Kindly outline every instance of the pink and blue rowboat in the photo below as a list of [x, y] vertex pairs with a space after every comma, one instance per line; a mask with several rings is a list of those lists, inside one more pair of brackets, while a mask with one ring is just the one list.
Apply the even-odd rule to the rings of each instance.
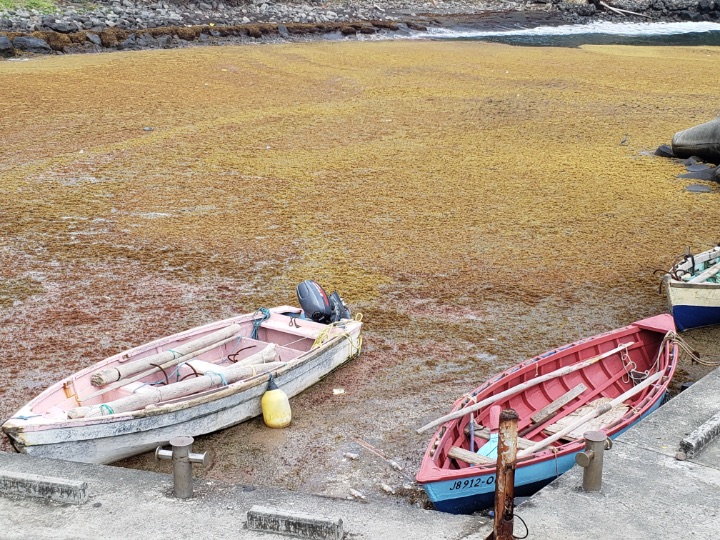
[[[467, 514], [491, 507], [494, 502], [496, 470], [494, 458], [483, 456], [483, 447], [491, 437], [490, 409], [495, 406], [514, 409], [519, 415], [518, 461], [515, 473], [515, 497], [531, 495], [573, 466], [576, 454], [584, 448], [583, 432], [602, 429], [612, 440], [660, 406], [676, 367], [678, 352], [673, 318], [668, 313], [635, 322], [627, 326], [572, 343], [523, 362], [492, 378], [456, 402], [452, 412], [458, 417], [441, 424], [429, 443], [416, 478], [437, 510], [458, 514]], [[546, 439], [562, 434], [597, 407], [628, 395], [632, 395], [606, 412], [568, 432], [556, 441], [543, 446]], [[467, 414], [461, 414], [463, 409], [489, 402], [502, 393], [503, 398]]]
[[362, 321], [348, 318], [327, 324], [300, 317], [301, 309], [290, 306], [278, 306], [214, 322], [149, 342], [111, 356], [81, 370], [52, 385], [30, 401], [3, 424], [1, 428], [18, 451], [33, 456], [96, 464], [109, 463], [156, 448], [179, 436], [199, 436], [230, 427], [262, 414], [261, 400], [271, 377], [291, 398], [360, 354]]

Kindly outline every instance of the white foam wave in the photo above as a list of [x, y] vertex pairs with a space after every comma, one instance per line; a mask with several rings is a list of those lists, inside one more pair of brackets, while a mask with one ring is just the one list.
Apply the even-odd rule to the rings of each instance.
[[710, 32], [720, 32], [720, 23], [704, 22], [632, 23], [615, 23], [602, 21], [587, 24], [551, 26], [523, 29], [511, 29], [498, 31], [428, 29], [428, 35], [433, 38], [476, 38], [502, 36], [565, 36], [591, 34], [626, 36], [655, 36]]

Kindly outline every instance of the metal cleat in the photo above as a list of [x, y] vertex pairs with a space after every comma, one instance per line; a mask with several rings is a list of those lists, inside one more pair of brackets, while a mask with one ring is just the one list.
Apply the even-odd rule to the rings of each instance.
[[158, 460], [173, 460], [173, 478], [174, 482], [173, 493], [176, 498], [189, 498], [193, 496], [192, 463], [198, 463], [205, 467], [209, 466], [212, 460], [210, 454], [206, 452], [201, 454], [191, 452], [192, 443], [194, 442], [194, 438], [187, 436], [181, 436], [170, 439], [169, 443], [172, 447], [172, 450], [166, 450], [161, 447], [157, 447], [155, 455]]

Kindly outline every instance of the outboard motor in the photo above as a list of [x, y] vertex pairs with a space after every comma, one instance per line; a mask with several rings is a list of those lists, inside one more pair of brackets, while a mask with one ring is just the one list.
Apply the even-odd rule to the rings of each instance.
[[332, 312], [331, 321], [334, 322], [340, 321], [342, 319], [349, 319], [351, 315], [350, 311], [342, 299], [337, 292], [333, 292], [329, 297], [330, 305]]
[[350, 318], [350, 312], [338, 293], [334, 291], [329, 297], [322, 287], [316, 282], [312, 280], [305, 280], [297, 286], [297, 297], [305, 316], [316, 322], [327, 324], [338, 321], [344, 318]]

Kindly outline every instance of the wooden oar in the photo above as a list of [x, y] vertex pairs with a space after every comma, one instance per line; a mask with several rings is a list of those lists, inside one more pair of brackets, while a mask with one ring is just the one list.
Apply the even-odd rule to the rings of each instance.
[[141, 379], [147, 376], [173, 366], [187, 361], [205, 353], [213, 349], [218, 348], [238, 338], [236, 335], [231, 337], [180, 357], [155, 367], [153, 367], [132, 377], [115, 382], [102, 388], [102, 389], [82, 398], [78, 397], [77, 400], [80, 403], [84, 402]]
[[720, 262], [717, 263], [696, 276], [690, 279], [687, 283], [695, 284], [702, 283], [706, 281], [710, 278], [716, 275], [720, 270]]
[[70, 419], [120, 413], [142, 409], [148, 405], [194, 394], [216, 386], [231, 384], [260, 373], [279, 369], [285, 366], [288, 362], [267, 362], [268, 357], [275, 357], [275, 344], [270, 344], [262, 351], [254, 355], [258, 361], [258, 365], [246, 366], [232, 366], [213, 372], [207, 371], [205, 375], [159, 387], [148, 386], [147, 392], [134, 394], [104, 404], [72, 408], [67, 413]]
[[526, 389], [546, 381], [552, 379], [580, 370], [617, 353], [631, 346], [635, 342], [627, 342], [611, 350], [574, 365], [566, 366], [544, 375], [535, 378], [525, 382], [470, 406], [450, 413], [427, 424], [416, 430], [417, 433], [422, 433], [449, 420], [459, 418], [509, 396], [522, 392]]
[[137, 374], [150, 368], [154, 364], [162, 364], [230, 337], [236, 337], [240, 332], [242, 327], [238, 324], [233, 324], [197, 339], [176, 346], [172, 349], [158, 353], [124, 364], [111, 368], [107, 368], [94, 373], [91, 377], [91, 385], [96, 386], [103, 386]]
[[518, 459], [531, 455], [541, 449], [558, 440], [570, 432], [592, 419], [608, 412], [614, 407], [626, 401], [663, 377], [665, 373], [663, 371], [655, 374], [636, 386], [632, 388], [610, 402], [600, 406], [580, 418], [555, 434], [518, 453]]

